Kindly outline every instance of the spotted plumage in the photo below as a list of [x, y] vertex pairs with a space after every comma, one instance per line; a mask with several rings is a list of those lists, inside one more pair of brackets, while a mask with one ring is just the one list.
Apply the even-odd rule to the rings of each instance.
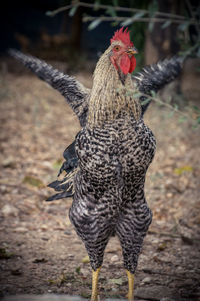
[[[49, 185], [60, 192], [48, 200], [53, 200], [73, 195], [73, 202], [69, 213], [70, 219], [77, 233], [84, 243], [89, 256], [94, 275], [92, 294], [92, 301], [97, 301], [97, 285], [99, 269], [103, 261], [104, 251], [109, 239], [113, 235], [117, 235], [121, 244], [125, 268], [128, 272], [129, 282], [129, 300], [133, 300], [133, 275], [137, 266], [139, 256], [144, 238], [152, 219], [152, 214], [147, 204], [144, 192], [145, 177], [148, 168], [153, 159], [156, 147], [155, 137], [151, 131], [144, 123], [143, 116], [149, 103], [142, 104], [152, 90], [156, 91], [176, 77], [181, 70], [181, 59], [176, 57], [143, 69], [141, 73], [131, 76], [136, 63], [134, 55], [136, 50], [129, 38], [129, 33], [120, 29], [111, 40], [111, 44], [99, 60], [94, 73], [92, 90], [87, 90], [74, 79], [62, 74], [44, 62], [12, 50], [11, 54], [22, 62], [37, 74], [41, 78], [60, 91], [79, 118], [82, 128], [76, 137], [75, 142], [65, 150], [64, 157], [67, 161], [62, 166], [60, 172], [65, 171], [70, 173], [62, 181], [57, 180]], [[144, 93], [139, 99], [138, 92]]]
[[105, 124], [103, 129], [99, 126], [92, 128], [86, 126], [78, 135], [76, 141], [76, 147], [79, 164], [79, 169], [74, 179], [75, 191], [72, 207], [70, 210], [70, 218], [75, 227], [78, 234], [82, 239], [90, 256], [90, 261], [93, 269], [96, 270], [102, 263], [104, 250], [111, 235], [116, 234], [120, 240], [123, 252], [125, 268], [133, 273], [135, 270], [143, 239], [151, 221], [151, 212], [146, 203], [144, 192], [144, 184], [146, 171], [153, 158], [155, 150], [155, 139], [151, 131], [145, 125], [141, 118], [137, 123], [134, 118], [122, 113], [114, 122]]

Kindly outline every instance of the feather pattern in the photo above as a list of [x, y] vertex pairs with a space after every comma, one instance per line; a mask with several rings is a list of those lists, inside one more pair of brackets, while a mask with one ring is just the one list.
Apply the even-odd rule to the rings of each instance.
[[[110, 58], [112, 44], [102, 56], [97, 64], [94, 74], [93, 86], [86, 101], [86, 95], [75, 80], [75, 87], [71, 88], [74, 80], [64, 75], [59, 75], [55, 82], [53, 77], [54, 71], [45, 62], [39, 63], [39, 69], [36, 68], [36, 74], [40, 75], [41, 66], [45, 66], [42, 70], [51, 70], [50, 81], [46, 73], [47, 80], [52, 86], [57, 88], [66, 98], [69, 88], [69, 96], [68, 101], [80, 119], [81, 113], [80, 107], [84, 107], [87, 112], [83, 127], [76, 137], [75, 142], [66, 149], [64, 153], [65, 159], [69, 160], [67, 165], [63, 165], [61, 170], [70, 170], [69, 176], [65, 176], [63, 180], [54, 182], [49, 185], [58, 192], [55, 196], [48, 198], [49, 201], [73, 195], [73, 202], [69, 212], [70, 219], [77, 233], [84, 243], [89, 256], [92, 268], [95, 272], [103, 263], [104, 250], [112, 234], [118, 236], [122, 249], [124, 266], [130, 273], [134, 274], [136, 269], [144, 238], [152, 220], [152, 213], [147, 204], [144, 189], [146, 173], [154, 157], [156, 146], [156, 141], [152, 131], [144, 124], [143, 115], [148, 106], [143, 107], [135, 95], [139, 91], [146, 94], [150, 94], [152, 90], [156, 91], [167, 82], [171, 81], [180, 71], [179, 63], [175, 59], [144, 68], [142, 72], [132, 78], [130, 73], [125, 74], [115, 67]], [[28, 67], [35, 65], [37, 58], [32, 65], [32, 59], [19, 55], [22, 61], [28, 61]], [[75, 170], [70, 166], [74, 164], [74, 145], [75, 147], [75, 155], [78, 159], [78, 164]], [[66, 87], [63, 86], [63, 77]], [[121, 34], [120, 30], [117, 35]]]
[[[151, 95], [151, 91], [157, 92], [167, 84], [174, 80], [180, 73], [182, 68], [183, 60], [185, 60], [181, 57], [175, 56], [170, 59], [165, 59], [165, 60], [149, 66], [144, 67], [142, 71], [137, 73], [138, 74], [133, 75], [133, 81], [135, 81], [137, 87], [140, 92], [147, 95]], [[151, 101], [149, 101], [149, 102], [143, 105], [142, 106], [142, 114], [144, 114], [148, 107]], [[142, 103], [148, 97], [142, 96], [141, 95], [140, 100]]]
[[26, 55], [21, 52], [11, 48], [8, 52], [12, 56], [22, 63], [25, 66], [35, 73], [38, 77], [46, 82], [55, 89], [59, 91], [64, 97], [67, 102], [72, 108], [76, 115], [78, 116], [81, 126], [85, 125], [87, 113], [87, 100], [89, 93], [89, 89], [86, 88], [79, 82], [74, 78], [64, 74], [51, 66], [44, 61], [36, 58], [30, 55]]
[[[83, 86], [83, 85], [73, 78], [55, 69], [50, 65], [43, 61], [29, 55], [26, 55], [14, 49], [10, 49], [9, 54], [18, 60], [36, 74], [40, 78], [56, 89], [62, 94], [78, 116], [82, 127], [86, 125], [88, 113], [88, 101], [91, 91]], [[181, 71], [184, 58], [177, 56], [175, 56], [170, 59], [166, 59], [155, 64], [143, 68], [142, 71], [131, 76], [136, 89], [142, 94], [151, 95], [151, 91], [157, 92], [164, 86], [175, 79]], [[75, 150], [75, 140], [70, 146], [66, 148], [63, 155], [65, 160], [60, 170], [59, 175], [63, 172], [70, 173], [72, 170], [77, 168], [78, 160]], [[74, 194], [69, 187], [73, 186], [73, 177], [70, 182], [68, 182], [64, 185], [62, 180], [53, 181], [54, 185], [50, 186], [56, 190], [63, 191], [63, 193], [51, 197], [51, 200], [61, 198], [70, 197]], [[144, 103], [148, 96], [141, 95], [139, 99], [141, 104], [142, 116], [143, 116], [151, 101]]]

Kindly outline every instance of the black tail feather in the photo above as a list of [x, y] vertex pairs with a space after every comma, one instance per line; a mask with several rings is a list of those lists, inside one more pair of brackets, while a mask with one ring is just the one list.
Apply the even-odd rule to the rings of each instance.
[[68, 198], [73, 196], [72, 188], [71, 190], [62, 192], [63, 193], [58, 193], [52, 196], [51, 196], [47, 199], [45, 200], [48, 202], [49, 202], [60, 199], [64, 198]]

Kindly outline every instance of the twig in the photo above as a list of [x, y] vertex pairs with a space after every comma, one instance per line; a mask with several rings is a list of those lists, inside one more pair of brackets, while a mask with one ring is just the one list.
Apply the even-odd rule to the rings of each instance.
[[[196, 19], [195, 16], [195, 14], [193, 12], [190, 1], [189, 0], [185, 0], [186, 4], [187, 5], [192, 18], [195, 19]], [[195, 23], [195, 27], [197, 31], [198, 35], [198, 38], [200, 38], [200, 27], [198, 23], [196, 21]]]
[[166, 236], [176, 238], [181, 238], [181, 236], [176, 234], [173, 234], [165, 232], [159, 232], [154, 230], [150, 230], [149, 229], [148, 234], [153, 234], [154, 236], [154, 234], [162, 236]]
[[49, 16], [54, 16], [59, 13], [70, 9], [75, 5], [72, 4], [70, 5], [64, 6], [57, 9], [53, 11], [48, 11], [46, 14]]
[[46, 195], [40, 193], [27, 187], [23, 186], [20, 185], [7, 183], [3, 181], [0, 181], [0, 185], [5, 186], [16, 188], [22, 190], [26, 190], [31, 193], [35, 194], [41, 197], [45, 197], [46, 199]]
[[187, 118], [188, 120], [188, 116], [193, 122], [194, 120], [191, 116], [186, 113], [183, 112], [178, 109], [179, 108], [174, 107], [168, 103], [164, 102], [160, 99], [155, 97], [150, 96], [146, 94], [141, 93], [141, 96], [145, 96], [145, 97], [158, 103], [165, 106], [174, 112], [175, 112]]
[[[172, 278], [177, 277], [175, 278], [185, 279], [185, 274], [180, 275], [182, 274], [171, 273], [173, 274], [166, 273], [162, 271], [158, 271], [146, 268], [144, 268], [139, 270], [138, 268], [138, 271], [151, 274], [156, 274], [166, 276], [168, 276]], [[194, 275], [196, 276], [192, 275], [193, 276], [189, 275], [191, 276], [188, 275], [188, 278], [197, 279], [199, 279], [198, 276]]]
[[[86, 22], [95, 20], [106, 21], [110, 22], [115, 21], [120, 21], [120, 22], [124, 21], [128, 19], [127, 17], [121, 17], [115, 16], [117, 17], [102, 16], [98, 17], [87, 16], [83, 17], [83, 21]], [[133, 18], [133, 23], [136, 22], [151, 22], [158, 23], [158, 22], [162, 23], [167, 21], [167, 19], [163, 18], [151, 18], [145, 17], [147, 18], [140, 17], [142, 18]], [[185, 23], [185, 20], [178, 20], [172, 19], [171, 22], [172, 23], [180, 24]], [[190, 24], [195, 24], [197, 23], [192, 20], [189, 21], [187, 18]]]
[[[117, 6], [108, 5], [98, 4], [85, 3], [80, 1], [73, 1], [71, 5], [64, 6], [57, 9], [51, 12], [49, 12], [49, 15], [53, 16], [58, 13], [69, 9], [73, 7], [74, 6], [80, 6], [90, 8], [94, 8], [96, 7], [100, 9], [104, 9], [106, 10], [110, 8], [111, 6], [115, 11], [134, 12], [142, 12], [149, 15], [149, 11], [147, 10], [142, 9], [132, 8]], [[156, 15], [157, 15], [170, 18], [175, 18], [180, 19], [185, 21], [188, 19], [184, 17], [185, 16], [175, 14], [160, 12], [156, 12], [155, 16]]]

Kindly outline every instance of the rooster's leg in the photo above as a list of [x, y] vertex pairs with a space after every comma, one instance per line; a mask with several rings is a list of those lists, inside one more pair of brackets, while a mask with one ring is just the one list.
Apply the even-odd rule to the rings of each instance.
[[128, 301], [134, 301], [134, 273], [133, 275], [130, 271], [126, 270], [126, 271], [128, 278], [128, 293], [127, 298], [128, 296]]
[[96, 271], [92, 270], [92, 290], [91, 301], [98, 301], [98, 278], [101, 267], [98, 267]]

